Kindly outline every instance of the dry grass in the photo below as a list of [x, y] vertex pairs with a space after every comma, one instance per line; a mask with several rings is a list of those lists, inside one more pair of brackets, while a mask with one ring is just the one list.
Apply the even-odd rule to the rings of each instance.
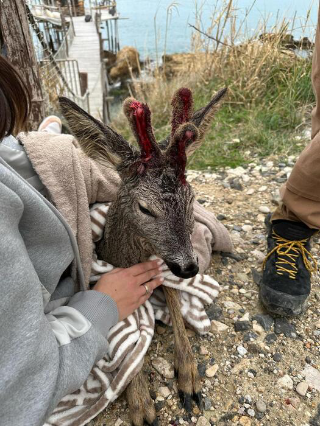
[[[287, 40], [286, 34], [295, 26], [295, 22], [278, 21], [272, 30], [272, 35], [266, 36], [263, 42], [258, 37], [265, 32], [267, 22], [260, 22], [255, 32], [249, 37], [246, 32], [247, 16], [239, 22], [233, 0], [225, 0], [220, 8], [214, 11], [211, 21], [211, 26], [205, 32], [207, 36], [194, 31], [192, 43], [194, 49], [191, 55], [178, 55], [173, 58], [168, 56], [164, 67], [157, 69], [152, 80], [134, 81], [132, 87], [133, 94], [140, 100], [148, 103], [153, 113], [153, 123], [157, 138], [161, 140], [169, 131], [171, 97], [175, 90], [182, 86], [188, 86], [193, 90], [196, 109], [206, 103], [215, 91], [224, 86], [229, 87], [229, 95], [224, 107], [218, 115], [216, 123], [212, 127], [202, 149], [192, 158], [191, 165], [198, 168], [221, 165], [236, 165], [244, 162], [253, 155], [265, 155], [274, 152], [291, 152], [295, 149], [292, 145], [292, 140], [297, 131], [306, 120], [314, 100], [310, 80], [311, 60], [309, 55], [304, 58], [283, 47]], [[126, 137], [130, 137], [130, 131], [122, 113], [112, 122]], [[226, 143], [233, 140], [239, 140], [240, 144]], [[174, 70], [175, 59], [181, 60]], [[309, 25], [307, 15], [304, 25]], [[198, 27], [202, 18], [198, 15]]]

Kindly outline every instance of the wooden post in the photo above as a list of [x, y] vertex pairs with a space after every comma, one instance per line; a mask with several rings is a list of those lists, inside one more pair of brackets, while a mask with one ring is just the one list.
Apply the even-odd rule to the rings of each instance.
[[45, 116], [45, 109], [44, 100], [42, 94], [38, 64], [36, 58], [29, 28], [28, 19], [24, 0], [0, 0], [0, 33], [4, 47], [3, 51], [5, 52], [7, 57], [14, 66], [19, 70], [21, 75], [30, 91], [32, 102], [29, 122], [31, 130], [36, 130], [39, 124]]

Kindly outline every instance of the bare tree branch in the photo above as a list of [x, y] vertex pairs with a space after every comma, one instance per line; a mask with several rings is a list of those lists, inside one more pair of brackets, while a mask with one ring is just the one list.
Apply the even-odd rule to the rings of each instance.
[[212, 36], [202, 31], [191, 24], [188, 25], [191, 27], [202, 34], [203, 35], [217, 42], [218, 43], [228, 47], [230, 47], [230, 45], [221, 41], [222, 40], [218, 40]]

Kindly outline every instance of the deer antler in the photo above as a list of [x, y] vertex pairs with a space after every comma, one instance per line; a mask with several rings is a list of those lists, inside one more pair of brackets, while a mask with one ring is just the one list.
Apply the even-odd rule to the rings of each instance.
[[172, 125], [171, 137], [173, 137], [178, 127], [182, 124], [190, 121], [193, 113], [193, 102], [192, 93], [190, 89], [186, 88], [181, 88], [176, 91], [174, 95], [171, 103], [172, 107], [172, 118], [171, 127]]
[[153, 159], [157, 158], [161, 155], [161, 151], [156, 141], [154, 136], [153, 131], [151, 124], [151, 112], [147, 104], [143, 104], [139, 102], [133, 98], [129, 98], [124, 101], [123, 109], [126, 116], [130, 124], [132, 130], [136, 138], [141, 150], [141, 159], [143, 163], [146, 163]]

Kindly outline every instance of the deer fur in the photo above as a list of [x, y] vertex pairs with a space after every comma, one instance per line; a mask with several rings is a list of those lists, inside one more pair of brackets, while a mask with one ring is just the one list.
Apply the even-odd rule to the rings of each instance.
[[[163, 141], [158, 144], [155, 139], [151, 123], [151, 113], [148, 106], [129, 97], [124, 103], [124, 111], [140, 149], [133, 147], [120, 135], [88, 114], [67, 98], [60, 98], [61, 109], [72, 131], [86, 154], [97, 161], [106, 163], [117, 170], [121, 178], [121, 183], [116, 199], [111, 205], [108, 212], [103, 237], [97, 245], [97, 256], [117, 267], [128, 267], [147, 260], [152, 255], [156, 255], [163, 259], [173, 273], [181, 278], [190, 278], [198, 273], [197, 258], [193, 250], [190, 237], [194, 226], [193, 209], [194, 194], [190, 185], [186, 182], [185, 173], [187, 158], [199, 147], [226, 90], [220, 90], [205, 107], [193, 113], [193, 104], [191, 91], [185, 87], [175, 93], [172, 102], [171, 134]], [[192, 399], [201, 407], [201, 387], [197, 367], [186, 332], [184, 323], [181, 313], [178, 292], [174, 289], [163, 287], [172, 320], [175, 342], [174, 360], [180, 398], [187, 412], [192, 410]], [[131, 413], [134, 426], [143, 426], [144, 420], [151, 425], [157, 425], [156, 414], [144, 376], [141, 371], [132, 381], [127, 389], [127, 398]]]

